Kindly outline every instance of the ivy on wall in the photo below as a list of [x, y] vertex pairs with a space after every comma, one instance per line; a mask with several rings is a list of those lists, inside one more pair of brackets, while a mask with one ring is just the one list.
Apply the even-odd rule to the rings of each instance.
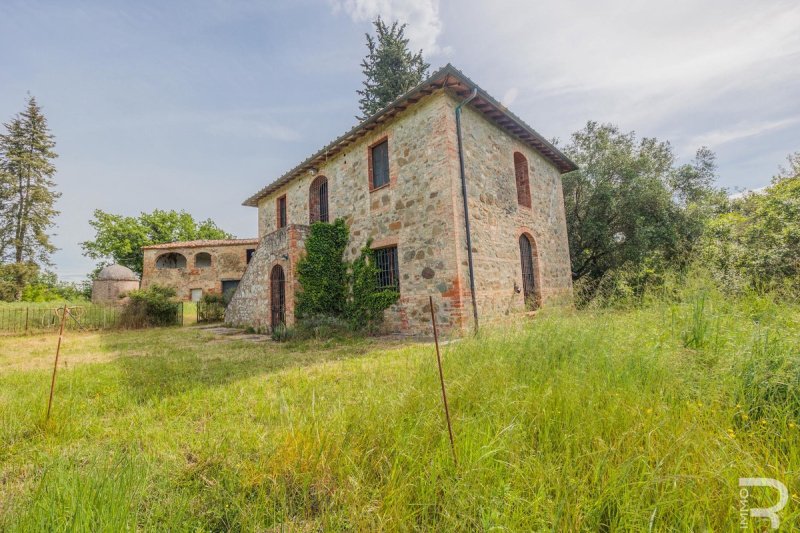
[[372, 329], [382, 321], [384, 311], [399, 299], [399, 292], [394, 288], [379, 288], [378, 283], [378, 271], [375, 265], [374, 251], [370, 249], [370, 241], [363, 247], [359, 256], [351, 264], [343, 259], [349, 239], [349, 230], [341, 218], [332, 223], [317, 222], [313, 224], [305, 244], [306, 254], [298, 263], [297, 271], [301, 289], [296, 296], [296, 315], [298, 322], [321, 316], [328, 316], [345, 319], [354, 330]]
[[371, 239], [361, 250], [359, 257], [351, 264], [349, 269], [350, 295], [346, 308], [347, 319], [355, 329], [369, 329], [383, 320], [383, 311], [399, 299], [399, 293], [396, 288], [379, 288], [378, 283], [378, 271], [376, 264], [374, 250], [370, 249]]
[[333, 224], [318, 222], [312, 224], [305, 245], [306, 255], [299, 260], [297, 268], [298, 277], [302, 290], [296, 295], [296, 317], [300, 320], [318, 315], [342, 317], [344, 313], [347, 301], [348, 275], [348, 264], [342, 259], [349, 239], [348, 228], [342, 219], [337, 219]]

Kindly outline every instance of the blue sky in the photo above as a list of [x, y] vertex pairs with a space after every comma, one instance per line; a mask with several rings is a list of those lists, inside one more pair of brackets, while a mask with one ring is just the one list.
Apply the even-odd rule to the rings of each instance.
[[78, 243], [93, 236], [88, 221], [94, 208], [130, 215], [154, 209], [185, 209], [200, 219], [211, 218], [241, 238], [256, 235], [256, 209], [243, 207], [240, 202], [355, 123], [365, 33], [376, 14], [407, 21], [413, 45], [423, 48], [433, 68], [451, 62], [547, 137], [565, 140], [588, 120], [608, 121], [643, 135], [670, 140], [681, 157], [688, 160], [699, 145], [707, 145], [718, 154], [720, 183], [730, 189], [762, 187], [790, 153], [800, 148], [800, 3], [738, 0], [631, 2], [619, 0], [540, 2], [521, 1], [353, 0], [71, 1], [3, 0], [0, 4], [0, 120], [5, 121], [23, 108], [28, 91], [39, 99], [56, 137], [60, 216], [56, 230], [55, 270], [66, 280], [82, 279], [94, 264], [82, 256]]

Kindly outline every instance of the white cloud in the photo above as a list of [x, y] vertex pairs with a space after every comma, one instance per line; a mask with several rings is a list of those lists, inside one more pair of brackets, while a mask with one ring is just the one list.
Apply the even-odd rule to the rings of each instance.
[[627, 0], [564, 0], [545, 4], [528, 0], [510, 0], [501, 2], [469, 2], [458, 7], [458, 24], [445, 19], [447, 40], [465, 55], [453, 60], [457, 66], [466, 60], [480, 67], [482, 84], [500, 83], [500, 94], [512, 87], [519, 87], [518, 107], [547, 101], [547, 105], [568, 102], [570, 108], [558, 110], [563, 118], [566, 113], [583, 114], [583, 120], [597, 118], [627, 122], [627, 128], [673, 120], [675, 113], [691, 109], [703, 110], [728, 106], [741, 113], [739, 102], [768, 105], [763, 99], [764, 91], [799, 85], [800, 71], [800, 3], [795, 1], [725, 0], [675, 0], [668, 2], [631, 2]]
[[439, 13], [439, 0], [329, 0], [335, 12], [343, 11], [355, 22], [373, 21], [379, 14], [385, 21], [398, 21], [402, 23], [407, 23], [406, 34], [413, 49], [422, 49], [427, 56], [445, 53], [449, 53], [449, 48], [440, 46], [438, 41], [442, 31], [442, 23]]
[[714, 148], [727, 143], [747, 138], [754, 137], [800, 123], [800, 117], [793, 117], [791, 118], [770, 121], [750, 122], [739, 123], [727, 128], [713, 130], [694, 137], [690, 140], [689, 145], [694, 147], [701, 146], [707, 146]]

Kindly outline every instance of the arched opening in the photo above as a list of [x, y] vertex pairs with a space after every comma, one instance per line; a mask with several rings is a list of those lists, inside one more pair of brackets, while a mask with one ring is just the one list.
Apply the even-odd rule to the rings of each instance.
[[185, 256], [179, 253], [171, 252], [160, 255], [156, 260], [155, 264], [157, 269], [171, 269], [186, 268], [187, 262]]
[[201, 252], [195, 255], [195, 268], [207, 268], [211, 267], [212, 261], [211, 255], [205, 252]]
[[520, 255], [523, 286], [523, 292], [525, 305], [527, 309], [536, 309], [539, 304], [537, 293], [537, 281], [535, 271], [535, 266], [536, 254], [535, 245], [527, 234], [522, 234], [519, 238]]
[[325, 222], [329, 222], [328, 195], [328, 179], [324, 176], [317, 176], [311, 184], [309, 191], [309, 204], [310, 224], [318, 221]]
[[519, 152], [514, 152], [514, 158], [515, 176], [518, 204], [530, 208], [531, 206], [531, 199], [529, 179], [528, 162], [524, 155]]
[[272, 269], [270, 276], [270, 292], [271, 314], [271, 325], [273, 329], [280, 326], [284, 325], [286, 316], [285, 309], [286, 304], [285, 297], [285, 277], [283, 268], [279, 265], [275, 265]]

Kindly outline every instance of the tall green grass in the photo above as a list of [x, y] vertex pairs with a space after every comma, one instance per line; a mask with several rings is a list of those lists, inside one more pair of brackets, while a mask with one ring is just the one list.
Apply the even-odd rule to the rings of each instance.
[[[774, 477], [787, 484], [793, 497], [780, 515], [786, 530], [797, 526], [800, 485], [800, 328], [798, 308], [755, 296], [732, 302], [710, 289], [700, 295], [625, 311], [545, 312], [532, 321], [444, 346], [444, 365], [458, 457], [454, 466], [443, 418], [435, 358], [431, 344], [386, 348], [353, 340], [347, 345], [314, 343], [291, 346], [215, 341], [199, 330], [178, 330], [109, 334], [95, 347], [115, 354], [111, 362], [70, 367], [60, 375], [55, 417], [47, 427], [40, 422], [48, 372], [21, 369], [0, 375], [0, 491], [0, 530], [384, 530], [727, 531], [739, 528], [739, 477]], [[768, 506], [778, 500], [774, 493], [751, 489], [750, 506]], [[748, 528], [762, 530], [765, 523], [749, 519]], [[0, 354], [13, 346], [0, 338]]]

